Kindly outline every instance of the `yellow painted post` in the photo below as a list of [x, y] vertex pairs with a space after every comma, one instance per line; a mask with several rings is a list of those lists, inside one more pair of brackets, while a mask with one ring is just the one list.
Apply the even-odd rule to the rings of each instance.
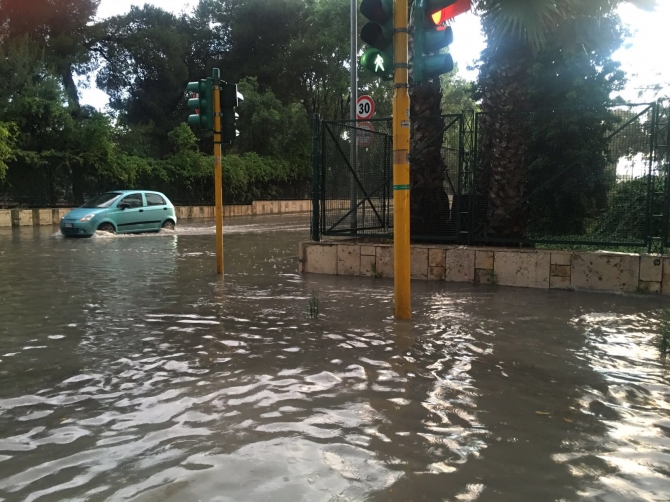
[[214, 149], [215, 171], [215, 192], [216, 246], [217, 270], [217, 274], [223, 274], [223, 218], [222, 195], [221, 134], [220, 95], [220, 90], [218, 70], [214, 69], [213, 99], [214, 117]]
[[408, 0], [395, 0], [394, 9], [394, 90], [393, 107], [393, 172], [394, 206], [394, 293], [395, 319], [410, 319], [411, 313], [410, 290], [410, 187], [410, 173], [409, 158], [410, 136], [408, 78]]

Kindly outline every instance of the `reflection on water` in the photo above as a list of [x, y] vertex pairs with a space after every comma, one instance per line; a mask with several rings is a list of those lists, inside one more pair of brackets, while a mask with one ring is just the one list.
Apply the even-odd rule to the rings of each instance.
[[[309, 222], [303, 217], [238, 219], [225, 231], [225, 282], [215, 275], [213, 227], [210, 222], [155, 235], [66, 240], [43, 228], [1, 231], [0, 243], [0, 500], [221, 501], [466, 500], [663, 500], [670, 491], [670, 391], [667, 372], [654, 346], [663, 298], [583, 294], [422, 282], [413, 283], [414, 314], [412, 323], [393, 322], [391, 280], [297, 275], [297, 241], [307, 237]], [[307, 306], [313, 290], [319, 296], [321, 317], [308, 319]]]

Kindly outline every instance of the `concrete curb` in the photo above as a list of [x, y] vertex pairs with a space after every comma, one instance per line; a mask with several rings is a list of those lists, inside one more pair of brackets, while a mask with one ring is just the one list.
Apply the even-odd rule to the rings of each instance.
[[[627, 253], [521, 249], [460, 247], [451, 245], [411, 245], [411, 278], [416, 279], [436, 280], [544, 289], [585, 290], [612, 292], [670, 294], [670, 257]], [[393, 277], [393, 245], [387, 244], [344, 242], [301, 242], [299, 246], [299, 272], [355, 276], [382, 277]]]

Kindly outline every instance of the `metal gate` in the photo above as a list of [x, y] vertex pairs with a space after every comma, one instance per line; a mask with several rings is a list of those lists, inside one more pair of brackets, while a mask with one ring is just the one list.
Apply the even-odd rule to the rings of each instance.
[[392, 123], [390, 119], [379, 119], [367, 121], [321, 121], [320, 169], [314, 174], [319, 178], [320, 235], [341, 236], [367, 236], [388, 237], [392, 236], [393, 221], [392, 216]]

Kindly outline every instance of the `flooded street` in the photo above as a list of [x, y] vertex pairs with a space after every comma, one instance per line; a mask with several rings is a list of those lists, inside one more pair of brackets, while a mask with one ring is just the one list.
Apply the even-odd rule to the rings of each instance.
[[[393, 321], [392, 280], [297, 274], [297, 242], [309, 238], [308, 216], [234, 218], [225, 229], [225, 282], [216, 279], [213, 222], [182, 225], [175, 233], [68, 240], [43, 227], [0, 230], [0, 501], [448, 501], [669, 500], [670, 492], [670, 362], [662, 364], [657, 346], [661, 315], [670, 302], [662, 298], [532, 290], [425, 281], [412, 282], [413, 320], [404, 324]], [[311, 296], [319, 297], [319, 319], [307, 316]]]

